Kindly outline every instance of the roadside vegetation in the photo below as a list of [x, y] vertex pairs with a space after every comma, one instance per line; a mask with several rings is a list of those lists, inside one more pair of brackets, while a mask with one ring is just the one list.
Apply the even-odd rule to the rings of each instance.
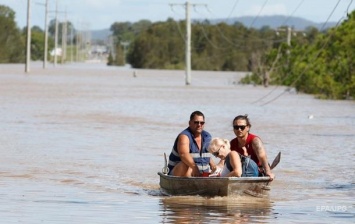
[[[239, 23], [228, 25], [224, 23], [211, 24], [207, 21], [192, 23], [191, 55], [192, 59], [191, 65], [193, 70], [234, 71], [249, 71], [249, 74], [240, 83], [247, 84], [262, 85], [266, 87], [270, 85], [282, 85], [294, 88], [299, 92], [313, 94], [322, 99], [355, 99], [355, 39], [355, 10], [345, 21], [330, 29], [320, 31], [314, 27], [310, 27], [303, 31], [291, 31], [291, 36], [288, 36], [288, 27], [281, 27], [276, 31], [266, 26], [258, 30], [246, 27]], [[128, 62], [135, 68], [168, 69], [184, 69], [185, 63], [185, 22], [168, 19], [167, 21], [154, 23], [142, 31], [131, 36], [131, 42], [127, 57]]]

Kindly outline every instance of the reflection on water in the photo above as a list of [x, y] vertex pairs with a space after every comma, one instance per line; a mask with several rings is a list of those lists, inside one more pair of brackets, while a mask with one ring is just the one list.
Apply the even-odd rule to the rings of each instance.
[[246, 196], [232, 197], [217, 197], [211, 198], [179, 196], [180, 197], [166, 197], [161, 199], [161, 203], [163, 214], [163, 223], [254, 223], [261, 219], [267, 222], [271, 216], [272, 207], [269, 199], [257, 199]]
[[[355, 173], [351, 171], [355, 160], [355, 104], [351, 101], [325, 101], [315, 99], [311, 96], [287, 92], [270, 104], [262, 104], [285, 92], [280, 86], [269, 96], [271, 89], [244, 85], [235, 85], [242, 74], [231, 72], [192, 72], [192, 85], [185, 87], [183, 71], [169, 71], [139, 70], [133, 78], [133, 71], [100, 65], [61, 66], [45, 70], [33, 67], [30, 74], [24, 74], [21, 65], [0, 65], [0, 194], [1, 198], [0, 215], [3, 223], [204, 223], [330, 223], [353, 223], [355, 216]], [[231, 126], [232, 118], [239, 114], [249, 114], [252, 124], [252, 132], [260, 136], [264, 142], [270, 161], [281, 151], [282, 155], [281, 162], [275, 169], [276, 179], [272, 182], [269, 198], [265, 201], [249, 197], [226, 198], [180, 197], [165, 197], [160, 194], [158, 173], [162, 169], [164, 162], [163, 152], [169, 153], [176, 135], [187, 126], [188, 115], [197, 108], [206, 114], [205, 128], [214, 136], [232, 139], [234, 135]]]

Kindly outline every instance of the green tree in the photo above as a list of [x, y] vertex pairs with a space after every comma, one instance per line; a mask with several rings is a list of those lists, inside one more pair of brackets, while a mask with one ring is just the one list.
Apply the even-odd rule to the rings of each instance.
[[[65, 26], [66, 28], [67, 32], [67, 38], [66, 38], [68, 42], [71, 42], [70, 37], [70, 32], [73, 31], [73, 35], [72, 33], [73, 38], [73, 42], [77, 43], [76, 42], [76, 38], [75, 38], [78, 34], [76, 33], [78, 33], [73, 24], [71, 21], [63, 22], [58, 21], [58, 28], [57, 32], [58, 38], [58, 43], [62, 43], [62, 39]], [[54, 19], [53, 19], [49, 22], [48, 29], [49, 36], [50, 36], [55, 39], [56, 20]]]
[[0, 5], [0, 63], [15, 63], [24, 62], [25, 56], [25, 42], [23, 38], [21, 38], [21, 31], [17, 28], [15, 20], [15, 12], [10, 8], [4, 5]]
[[313, 44], [307, 48], [303, 48], [299, 51], [299, 55], [305, 55], [309, 52], [303, 61], [308, 65], [300, 64], [301, 63], [295, 64], [294, 69], [299, 72], [304, 76], [295, 81], [295, 85], [299, 90], [304, 92], [318, 95], [320, 98], [341, 99], [353, 99], [355, 96], [355, 70], [354, 72], [355, 64], [353, 59], [355, 56], [355, 39], [354, 35], [355, 31], [355, 11], [350, 14], [348, 19], [344, 21], [340, 26], [330, 29], [324, 34], [318, 35]]
[[31, 59], [36, 61], [37, 60], [43, 60], [44, 56], [44, 32], [36, 27], [33, 27], [31, 30]]
[[145, 31], [135, 38], [134, 42], [132, 43], [127, 56], [127, 59], [132, 66], [136, 68], [175, 68], [181, 66], [181, 62], [184, 58], [184, 44], [176, 28], [176, 23], [169, 19], [167, 23], [161, 22], [154, 24]]
[[[299, 91], [316, 95], [320, 98], [333, 99], [354, 99], [355, 95], [355, 71], [354, 73], [355, 63], [353, 59], [355, 56], [355, 11], [349, 15], [348, 19], [344, 21], [338, 26], [321, 33], [316, 28], [308, 28], [303, 36], [292, 37], [291, 46], [283, 46], [280, 53], [281, 57], [278, 61], [271, 78], [273, 80], [273, 84], [290, 86], [294, 87]], [[271, 58], [276, 58], [275, 53], [275, 48], [266, 55]], [[270, 65], [271, 61], [269, 61], [266, 65]]]

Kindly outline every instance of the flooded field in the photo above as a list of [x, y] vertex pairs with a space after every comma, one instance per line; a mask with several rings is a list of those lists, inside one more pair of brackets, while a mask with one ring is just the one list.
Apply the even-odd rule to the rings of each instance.
[[[43, 69], [35, 63], [29, 74], [24, 73], [24, 65], [0, 65], [0, 193], [1, 197], [0, 214], [3, 223], [353, 223], [355, 219], [355, 175], [353, 168], [355, 161], [355, 103], [351, 101], [316, 100], [313, 96], [297, 93], [284, 87], [259, 87], [238, 84], [239, 79], [245, 74], [233, 72], [192, 72], [192, 81], [190, 86], [185, 85], [184, 71], [138, 70], [134, 71], [127, 68], [110, 67], [100, 64], [74, 64]], [[264, 142], [270, 161], [281, 151], [282, 155], [281, 161], [274, 171], [276, 178], [273, 182], [269, 198], [259, 199], [248, 196], [207, 198], [196, 196], [167, 197], [160, 194], [158, 173], [162, 169], [164, 161], [163, 153], [169, 153], [177, 134], [187, 126], [190, 113], [195, 110], [201, 110], [206, 116], [205, 129], [215, 137], [234, 138], [231, 119], [240, 114], [248, 114], [252, 124], [251, 132], [260, 136]]]

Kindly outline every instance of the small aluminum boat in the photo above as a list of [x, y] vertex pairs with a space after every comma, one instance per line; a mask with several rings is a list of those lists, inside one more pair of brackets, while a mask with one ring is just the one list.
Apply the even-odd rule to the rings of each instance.
[[241, 195], [246, 194], [251, 195], [257, 197], [264, 197], [268, 196], [270, 179], [269, 177], [181, 177], [173, 176], [157, 172], [160, 177], [160, 187], [162, 194], [167, 195], [194, 195], [209, 196], [211, 197], [216, 196], [220, 196]]
[[[256, 197], [267, 197], [270, 190], [270, 183], [271, 181], [269, 177], [182, 177], [167, 175], [169, 171], [167, 167], [167, 160], [164, 152], [165, 161], [165, 165], [161, 172], [157, 172], [160, 177], [160, 189], [163, 195], [194, 195], [207, 196], [211, 197], [218, 196], [245, 195], [245, 194], [250, 195]], [[279, 153], [274, 160], [270, 168], [273, 169], [280, 161], [281, 157], [281, 153]]]

